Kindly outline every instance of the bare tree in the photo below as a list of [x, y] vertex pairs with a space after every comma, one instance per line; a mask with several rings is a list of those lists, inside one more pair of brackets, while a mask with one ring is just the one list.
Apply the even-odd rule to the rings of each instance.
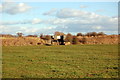
[[98, 35], [97, 34], [96, 32], [89, 32], [85, 35], [89, 37], [94, 36], [94, 37]]
[[73, 38], [72, 34], [68, 33], [66, 36], [65, 41], [67, 42], [71, 42], [72, 43]]
[[105, 35], [105, 33], [104, 32], [100, 32], [96, 35], [101, 36]]
[[23, 33], [17, 33], [18, 37], [22, 37], [23, 35]]
[[81, 33], [77, 33], [77, 36], [83, 36], [83, 34]]
[[40, 38], [43, 39], [45, 38], [43, 34], [40, 34]]

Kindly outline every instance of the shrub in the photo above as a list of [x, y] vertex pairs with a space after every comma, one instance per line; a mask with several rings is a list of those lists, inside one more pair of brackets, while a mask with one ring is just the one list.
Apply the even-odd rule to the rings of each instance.
[[54, 34], [54, 35], [59, 36], [64, 35], [64, 33], [62, 32], [58, 32], [57, 30]]
[[89, 36], [95, 36], [93, 37], [97, 36], [97, 33], [95, 32], [89, 32], [85, 35], [87, 36], [91, 37]]
[[96, 32], [92, 32], [91, 35], [91, 36], [95, 36], [93, 37], [97, 36], [97, 33]]
[[43, 34], [40, 34], [40, 38], [43, 39], [45, 38]]
[[45, 38], [45, 40], [50, 40], [51, 38], [51, 36], [50, 35], [46, 35]]
[[74, 36], [72, 41], [74, 45], [75, 44], [78, 44], [79, 42], [79, 38], [78, 40], [77, 36]]
[[37, 35], [27, 35], [29, 36], [25, 36], [28, 37], [37, 37]]
[[77, 36], [83, 36], [83, 34], [81, 33], [77, 33]]
[[105, 35], [105, 33], [104, 32], [100, 32], [96, 35], [101, 36]]
[[86, 40], [87, 42], [86, 38], [82, 38], [81, 42], [84, 44], [86, 44]]
[[91, 35], [91, 33], [89, 32], [84, 35], [90, 37]]
[[72, 44], [73, 37], [69, 32], [66, 36], [65, 41], [67, 42], [71, 42]]

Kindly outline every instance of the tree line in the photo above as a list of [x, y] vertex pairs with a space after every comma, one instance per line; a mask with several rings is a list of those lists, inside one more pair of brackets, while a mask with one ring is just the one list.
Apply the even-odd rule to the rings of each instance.
[[[65, 34], [62, 32], [55, 32], [54, 35], [55, 37], [55, 35], [58, 36], [64, 35], [65, 37], [64, 41], [67, 42], [69, 42], [73, 44], [84, 43], [86, 42], [86, 38], [84, 37], [94, 37], [107, 35], [103, 32], [97, 32], [99, 33], [95, 32], [89, 32], [85, 34], [81, 33], [77, 33], [76, 35], [70, 34], [72, 33]], [[41, 39], [46, 40], [50, 40], [54, 39], [54, 37], [50, 35], [46, 35], [42, 34], [38, 35], [30, 35], [24, 36], [24, 34], [22, 33], [17, 33], [17, 35], [5, 34], [1, 34], [0, 36], [5, 37], [39, 37]], [[81, 39], [78, 37], [83, 37]]]

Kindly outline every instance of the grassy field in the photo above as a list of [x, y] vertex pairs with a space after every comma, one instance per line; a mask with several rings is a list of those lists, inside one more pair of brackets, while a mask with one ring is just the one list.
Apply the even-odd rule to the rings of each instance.
[[116, 45], [73, 45], [63, 46], [65, 45], [57, 46], [46, 46], [42, 45], [44, 46], [25, 46], [19, 47], [21, 46], [9, 47], [4, 47], [2, 48], [3, 52], [3, 78], [117, 78], [118, 76], [118, 46]]

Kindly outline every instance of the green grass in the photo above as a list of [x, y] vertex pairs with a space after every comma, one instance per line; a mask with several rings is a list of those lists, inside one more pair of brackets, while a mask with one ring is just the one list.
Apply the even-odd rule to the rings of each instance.
[[118, 46], [116, 45], [73, 45], [63, 46], [46, 46], [42, 45], [44, 46], [24, 46], [4, 47], [2, 48], [3, 52], [3, 78], [117, 78], [118, 76]]

